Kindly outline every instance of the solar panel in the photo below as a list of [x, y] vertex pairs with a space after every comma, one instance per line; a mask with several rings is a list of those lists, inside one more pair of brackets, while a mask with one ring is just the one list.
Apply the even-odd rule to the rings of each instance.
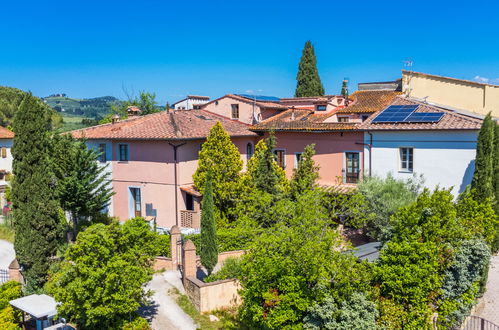
[[441, 113], [413, 113], [403, 121], [406, 122], [428, 122], [430, 123], [435, 122], [439, 122], [443, 116], [445, 114]]
[[373, 121], [373, 123], [394, 122], [402, 122], [417, 109], [420, 105], [393, 105], [388, 107], [376, 117]]
[[236, 95], [253, 100], [265, 102], [279, 102], [280, 100], [280, 98], [272, 96], [253, 95], [245, 94], [236, 94]]

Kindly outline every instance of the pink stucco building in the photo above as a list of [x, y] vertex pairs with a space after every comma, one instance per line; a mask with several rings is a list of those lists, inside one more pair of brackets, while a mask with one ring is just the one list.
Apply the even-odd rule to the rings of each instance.
[[350, 96], [348, 106], [345, 105], [345, 100], [341, 97], [307, 98], [298, 98], [280, 99], [285, 103], [293, 107], [281, 113], [251, 127], [253, 131], [267, 135], [269, 131], [274, 131], [277, 139], [277, 145], [274, 152], [280, 166], [284, 168], [288, 177], [292, 176], [293, 170], [297, 165], [305, 145], [315, 144], [316, 154], [313, 159], [319, 167], [319, 184], [326, 185], [356, 184], [364, 171], [364, 132], [361, 128], [362, 122], [375, 112], [380, 110], [387, 106], [399, 93], [395, 91], [380, 90], [367, 90], [365, 91], [358, 91]]
[[227, 94], [227, 95], [211, 101], [203, 105], [202, 109], [248, 124], [254, 124], [267, 119], [280, 113], [288, 109], [288, 106], [280, 104], [278, 98], [256, 96], [253, 98], [248, 95], [244, 95]]
[[135, 216], [142, 216], [156, 222], [158, 227], [169, 228], [176, 224], [183, 227], [197, 227], [199, 220], [199, 195], [192, 187], [192, 177], [197, 167], [198, 153], [211, 128], [219, 120], [240, 151], [242, 160], [246, 162], [248, 152], [253, 152], [257, 134], [248, 130], [249, 125], [202, 110], [186, 110], [184, 111], [166, 111], [141, 117], [136, 116], [125, 120], [74, 131], [73, 136], [86, 138], [89, 145], [102, 152], [101, 162], [111, 174], [111, 180], [115, 194], [109, 209], [109, 214], [124, 221]]

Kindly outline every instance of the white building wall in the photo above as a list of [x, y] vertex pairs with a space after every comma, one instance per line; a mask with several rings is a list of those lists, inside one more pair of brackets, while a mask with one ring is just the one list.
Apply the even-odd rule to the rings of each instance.
[[[452, 193], [456, 196], [463, 191], [472, 180], [475, 164], [476, 143], [478, 131], [394, 131], [372, 132], [372, 175], [386, 176], [390, 171], [396, 178], [405, 179], [410, 178], [414, 173], [418, 175], [422, 174], [425, 180], [424, 185], [432, 190], [437, 187], [446, 188], [453, 187]], [[399, 147], [413, 147], [413, 173], [405, 172], [400, 170], [400, 156]], [[366, 172], [369, 172], [369, 147], [366, 145], [364, 161]], [[370, 135], [366, 132], [364, 138], [367, 145], [370, 141]]]
[[6, 151], [6, 158], [2, 158], [0, 154], [0, 170], [4, 170], [12, 173], [12, 165], [13, 159], [12, 155], [11, 150], [13, 144], [13, 140], [11, 139], [0, 139], [0, 148], [4, 148], [3, 147], [7, 148]]
[[[97, 152], [99, 152], [99, 144], [106, 144], [106, 163], [100, 162], [99, 163], [100, 166], [107, 166], [104, 172], [109, 174], [108, 180], [110, 180], [109, 185], [111, 189], [113, 188], [112, 183], [113, 176], [112, 173], [112, 142], [104, 140], [87, 140], [86, 143], [88, 148], [94, 149]], [[107, 212], [109, 216], [114, 216], [113, 209], [113, 197], [111, 197]]]
[[182, 109], [186, 110], [190, 110], [194, 108], [194, 105], [201, 105], [209, 102], [209, 100], [203, 99], [190, 98], [185, 100], [184, 100], [175, 104], [174, 107], [175, 110], [182, 110]]

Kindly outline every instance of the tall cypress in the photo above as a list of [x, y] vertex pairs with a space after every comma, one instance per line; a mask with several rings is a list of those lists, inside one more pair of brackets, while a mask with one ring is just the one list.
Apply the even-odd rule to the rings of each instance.
[[297, 76], [297, 85], [295, 93], [295, 97], [303, 97], [324, 96], [324, 88], [321, 81], [318, 71], [316, 63], [316, 58], [313, 45], [310, 41], [307, 41], [302, 52], [302, 56], [299, 64]]
[[59, 205], [55, 196], [54, 179], [50, 169], [49, 149], [50, 139], [49, 132], [50, 120], [40, 102], [29, 93], [24, 98], [14, 117], [13, 126], [15, 135], [12, 149], [14, 178], [12, 188], [14, 223], [16, 234], [14, 245], [16, 256], [20, 264], [24, 269], [24, 274], [27, 285], [26, 292], [32, 292], [38, 291], [46, 281], [51, 258], [55, 256], [58, 242], [61, 237], [61, 227], [59, 219]]
[[201, 244], [199, 253], [202, 265], [206, 268], [210, 275], [218, 260], [218, 249], [216, 237], [216, 227], [214, 213], [214, 208], [213, 191], [211, 170], [207, 174], [205, 184], [203, 197], [201, 205]]
[[494, 154], [493, 163], [494, 161], [494, 167], [493, 171], [494, 171], [493, 183], [495, 199], [495, 207], [496, 213], [499, 217], [499, 124], [495, 123]]
[[471, 186], [475, 191], [475, 196], [477, 199], [482, 201], [488, 198], [493, 198], [494, 194], [494, 188], [493, 179], [495, 175], [494, 170], [494, 158], [495, 154], [494, 141], [495, 129], [496, 123], [492, 120], [490, 112], [485, 118], [479, 131], [476, 151], [475, 170]]

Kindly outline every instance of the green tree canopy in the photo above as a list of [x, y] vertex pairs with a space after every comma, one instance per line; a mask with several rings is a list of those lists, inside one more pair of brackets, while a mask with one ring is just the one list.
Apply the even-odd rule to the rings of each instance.
[[311, 306], [322, 303], [327, 295], [331, 295], [340, 302], [355, 291], [367, 290], [369, 281], [364, 270], [364, 264], [358, 264], [353, 256], [339, 253], [338, 249], [340, 242], [339, 234], [329, 226], [327, 214], [322, 205], [320, 195], [317, 191], [306, 191], [295, 203], [290, 205], [292, 216], [263, 231], [255, 240], [248, 252], [244, 257], [241, 278], [243, 303], [241, 314], [245, 321], [255, 328], [270, 328], [275, 329], [299, 327]]
[[363, 196], [367, 209], [368, 216], [366, 228], [368, 235], [378, 240], [388, 240], [391, 232], [390, 216], [394, 214], [398, 209], [415, 201], [422, 186], [422, 179], [415, 177], [408, 180], [402, 180], [396, 179], [390, 174], [385, 178], [375, 177], [365, 177], [358, 185], [358, 191]]
[[156, 244], [156, 235], [142, 218], [134, 218], [121, 225], [115, 221], [111, 225], [98, 224], [92, 225], [78, 235], [76, 243], [67, 250], [64, 261], [54, 269], [46, 288], [49, 293], [59, 302], [58, 313], [62, 316], [86, 329], [114, 329], [130, 319], [150, 294], [143, 287], [152, 277], [152, 263], [157, 250]]
[[13, 126], [15, 134], [12, 151], [13, 157], [13, 170], [15, 174], [12, 185], [12, 192], [14, 216], [14, 226], [16, 234], [14, 246], [19, 263], [25, 269], [24, 274], [27, 284], [26, 291], [31, 292], [40, 289], [45, 282], [51, 259], [55, 256], [58, 244], [62, 236], [62, 227], [59, 215], [59, 206], [54, 187], [54, 176], [52, 171], [49, 153], [50, 139], [49, 135], [50, 119], [47, 115], [47, 109], [41, 105], [39, 101], [30, 94], [26, 94], [20, 106], [19, 110], [15, 113]]
[[240, 154], [236, 146], [232, 142], [229, 135], [224, 129], [221, 123], [217, 122], [211, 129], [206, 141], [203, 143], [200, 153], [199, 151], [198, 167], [193, 176], [194, 184], [199, 191], [203, 194], [206, 184], [206, 177], [208, 172], [211, 171], [213, 192], [213, 197], [216, 208], [221, 212], [222, 216], [226, 216], [228, 211], [234, 205], [236, 188], [239, 183], [240, 174], [243, 164]]
[[127, 101], [121, 102], [117, 105], [115, 104], [111, 105], [110, 111], [99, 123], [101, 124], [110, 123], [113, 115], [117, 114], [120, 118], [124, 119], [128, 117], [127, 109], [131, 106], [136, 106], [141, 110], [140, 115], [146, 115], [154, 113], [161, 111], [161, 110], [157, 103], [156, 98], [156, 94], [144, 91], [140, 91], [139, 95], [134, 97], [133, 96], [129, 96]]
[[62, 208], [71, 214], [71, 219], [74, 225], [75, 235], [78, 222], [83, 221], [91, 220], [96, 217], [109, 205], [111, 196], [113, 195], [112, 187], [110, 184], [109, 174], [106, 170], [107, 165], [103, 166], [98, 163], [98, 159], [99, 155], [93, 150], [88, 148], [83, 140], [76, 140], [69, 135], [58, 135], [53, 137], [52, 150], [52, 160], [54, 169], [57, 179], [56, 191]]
[[301, 156], [297, 167], [293, 170], [293, 174], [292, 178], [290, 182], [290, 189], [292, 198], [296, 200], [298, 196], [307, 190], [310, 190], [316, 187], [316, 182], [319, 177], [318, 170], [319, 172], [319, 166], [317, 166], [312, 158], [315, 154], [315, 143], [310, 145], [306, 146]]
[[471, 186], [475, 190], [476, 196], [479, 200], [492, 199], [494, 198], [494, 178], [496, 177], [496, 173], [494, 173], [495, 157], [495, 146], [494, 148], [495, 139], [496, 123], [492, 120], [490, 112], [485, 118], [479, 131], [476, 151], [475, 170]]
[[316, 63], [316, 58], [313, 45], [310, 41], [307, 41], [304, 46], [298, 69], [297, 78], [297, 85], [295, 93], [295, 97], [303, 97], [324, 96], [324, 88], [321, 81], [318, 71]]
[[[16, 88], [0, 86], [0, 126], [8, 127], [13, 124], [14, 117], [21, 104], [27, 93], [23, 91]], [[31, 96], [34, 100], [33, 102], [37, 103], [37, 107], [38, 106], [44, 109], [43, 113], [47, 118], [50, 122], [50, 127], [54, 129], [60, 127], [62, 120], [62, 116], [52, 109], [47, 105], [40, 99], [36, 97]]]
[[210, 275], [218, 260], [218, 253], [216, 235], [216, 227], [214, 211], [214, 206], [211, 175], [211, 171], [207, 173], [201, 208], [201, 244], [199, 252], [202, 264], [207, 270]]

